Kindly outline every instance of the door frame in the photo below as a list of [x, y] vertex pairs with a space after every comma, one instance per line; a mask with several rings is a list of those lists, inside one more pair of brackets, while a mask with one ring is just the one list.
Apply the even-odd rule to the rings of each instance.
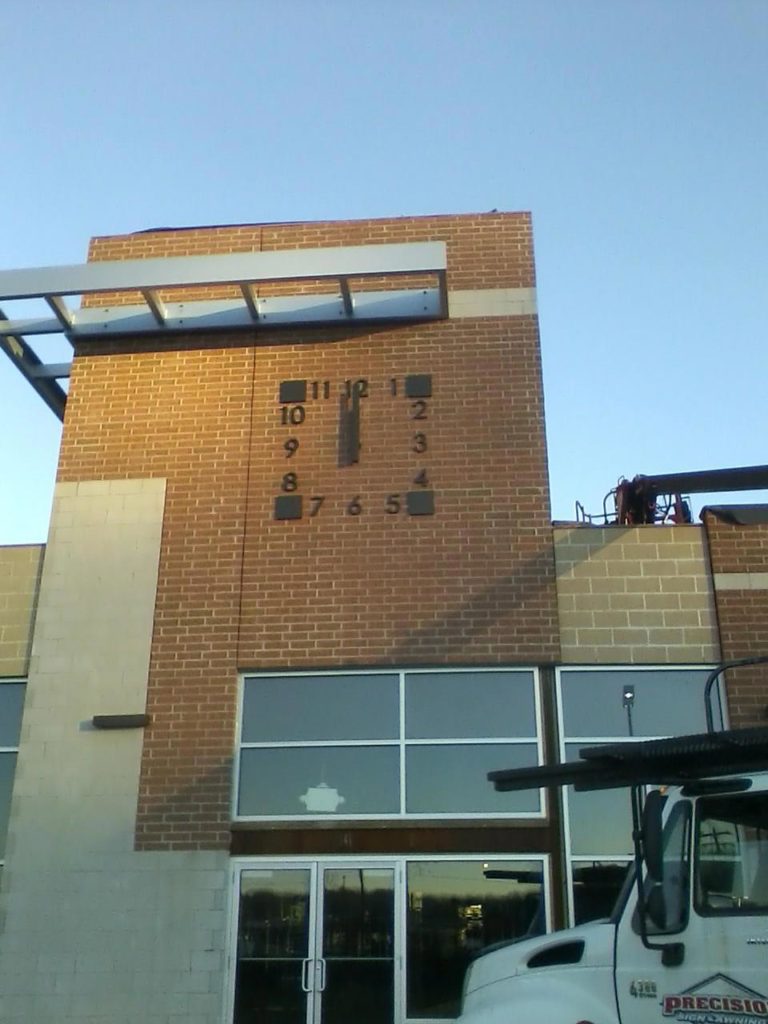
[[320, 941], [322, 926], [322, 884], [323, 870], [329, 868], [341, 869], [355, 867], [392, 870], [394, 874], [394, 1017], [393, 1024], [454, 1024], [450, 1018], [409, 1019], [406, 1015], [405, 987], [406, 981], [407, 884], [406, 869], [409, 863], [442, 861], [480, 862], [493, 861], [516, 862], [540, 862], [542, 866], [544, 909], [547, 932], [552, 930], [552, 856], [547, 853], [473, 853], [428, 853], [369, 856], [337, 856], [332, 855], [263, 857], [259, 856], [232, 857], [230, 861], [229, 902], [226, 967], [225, 1024], [232, 1024], [234, 1014], [239, 916], [240, 875], [247, 870], [307, 869], [310, 873], [311, 885], [309, 915], [310, 941], [316, 944]]

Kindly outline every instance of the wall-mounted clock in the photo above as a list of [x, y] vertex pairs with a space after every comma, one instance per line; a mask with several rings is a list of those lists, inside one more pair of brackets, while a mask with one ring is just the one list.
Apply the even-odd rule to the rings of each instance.
[[[273, 519], [283, 521], [295, 521], [330, 515], [386, 515], [427, 516], [435, 514], [435, 496], [429, 470], [431, 401], [433, 394], [432, 375], [419, 373], [379, 379], [367, 378], [337, 380], [283, 379], [277, 385], [278, 451], [278, 490], [273, 503]], [[395, 481], [388, 481], [380, 492], [362, 495], [351, 489], [339, 498], [344, 489], [344, 472], [349, 467], [359, 465], [372, 455], [368, 437], [378, 428], [370, 399], [375, 396], [380, 411], [386, 401], [389, 414], [400, 418], [409, 425], [403, 453], [410, 467], [406, 475]], [[332, 498], [314, 483], [307, 489], [307, 459], [312, 459], [312, 447], [318, 443], [314, 421], [320, 407], [329, 405], [336, 410], [334, 416], [323, 415], [324, 423], [332, 421], [334, 430], [335, 472], [340, 475], [331, 488]]]

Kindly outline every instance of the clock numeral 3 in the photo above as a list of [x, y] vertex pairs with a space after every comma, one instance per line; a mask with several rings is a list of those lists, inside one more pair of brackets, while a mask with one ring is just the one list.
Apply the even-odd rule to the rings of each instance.
[[426, 451], [428, 446], [426, 434], [420, 432], [420, 433], [415, 434], [413, 439], [414, 443], [411, 450], [416, 453], [422, 453]]

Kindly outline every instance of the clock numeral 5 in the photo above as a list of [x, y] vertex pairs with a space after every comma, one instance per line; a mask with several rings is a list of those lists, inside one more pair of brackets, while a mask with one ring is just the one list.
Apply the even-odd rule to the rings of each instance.
[[401, 508], [400, 494], [391, 494], [387, 496], [385, 503], [385, 511], [389, 514], [396, 514], [400, 512]]

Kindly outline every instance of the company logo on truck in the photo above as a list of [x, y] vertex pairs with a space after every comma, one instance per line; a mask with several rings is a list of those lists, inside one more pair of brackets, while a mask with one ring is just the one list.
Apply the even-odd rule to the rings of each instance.
[[678, 994], [664, 995], [662, 999], [663, 1015], [677, 1021], [695, 1024], [766, 1024], [768, 1020], [768, 997], [741, 985], [723, 974], [717, 974]]

